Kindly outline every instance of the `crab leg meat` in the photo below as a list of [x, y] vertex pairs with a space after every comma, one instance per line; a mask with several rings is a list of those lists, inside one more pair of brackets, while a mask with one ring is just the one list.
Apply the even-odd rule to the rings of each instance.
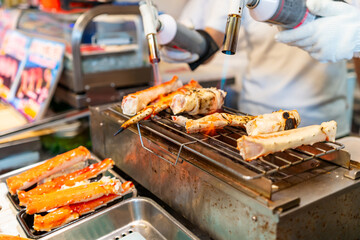
[[38, 195], [47, 193], [55, 191], [60, 189], [63, 185], [68, 186], [73, 186], [76, 182], [80, 182], [97, 176], [97, 175], [106, 171], [111, 168], [114, 164], [114, 160], [107, 158], [101, 162], [93, 164], [83, 169], [61, 176], [50, 181], [42, 184], [33, 189], [26, 192], [24, 191], [18, 191], [18, 196], [21, 206], [26, 206], [29, 200], [32, 195]]
[[62, 170], [79, 162], [84, 161], [91, 157], [90, 153], [85, 147], [81, 146], [80, 147], [59, 155], [55, 157], [48, 160], [42, 164], [26, 171], [18, 175], [11, 177], [6, 180], [9, 191], [12, 195], [16, 194], [17, 190], [23, 190], [29, 187], [47, 177]]
[[94, 211], [99, 208], [116, 199], [121, 197], [133, 187], [133, 183], [129, 181], [122, 183], [122, 189], [121, 194], [112, 194], [95, 199], [87, 202], [79, 203], [61, 207], [51, 212], [44, 216], [36, 214], [34, 216], [34, 229], [37, 231], [50, 231], [55, 228], [63, 225], [74, 220], [87, 213]]
[[176, 91], [169, 94], [163, 97], [157, 102], [153, 104], [148, 106], [142, 110], [136, 115], [121, 125], [121, 131], [129, 127], [130, 125], [135, 124], [141, 120], [156, 114], [170, 107], [171, 102], [174, 96], [178, 94], [183, 94], [189, 90], [189, 88], [201, 88], [201, 87], [197, 81], [193, 80], [192, 79], [189, 83], [178, 89]]
[[220, 129], [226, 126], [243, 127], [250, 121], [257, 117], [251, 116], [243, 116], [235, 115], [224, 113], [215, 113], [210, 115], [209, 115], [199, 119], [189, 119], [185, 117], [181, 116], [172, 116], [172, 120], [179, 125], [184, 126], [186, 129], [187, 133], [207, 132], [212, 129]]
[[30, 196], [27, 204], [26, 213], [31, 214], [43, 212], [56, 208], [68, 205], [82, 202], [86, 202], [100, 197], [106, 195], [114, 194], [118, 194], [121, 190], [121, 184], [119, 180], [115, 179], [110, 179], [107, 177], [103, 177], [100, 181], [96, 182], [88, 183], [81, 185], [68, 188], [61, 189], [57, 191], [44, 194], [40, 195], [34, 195]]
[[214, 88], [205, 88], [201, 89], [192, 89], [184, 94], [179, 94], [174, 97], [170, 106], [171, 109], [175, 115], [180, 113], [185, 112], [191, 115], [204, 114], [210, 114], [215, 112], [221, 108], [224, 102], [224, 99], [226, 95], [225, 91]]
[[171, 92], [176, 90], [180, 87], [182, 86], [182, 82], [179, 80], [177, 76], [174, 76], [172, 80], [169, 81], [159, 85], [125, 96], [122, 101], [121, 106], [124, 114], [131, 116], [135, 115], [137, 113], [141, 110], [145, 108], [149, 103], [153, 101], [160, 96]]
[[181, 127], [186, 127], [186, 122], [193, 120], [188, 118], [187, 118], [183, 116], [179, 115], [180, 116], [171, 116], [173, 122], [177, 124], [178, 125], [183, 126]]
[[260, 115], [251, 121], [250, 121], [245, 125], [247, 134], [251, 136], [268, 133], [277, 132], [297, 128], [301, 121], [299, 114], [296, 110], [286, 111], [281, 110], [268, 114]]
[[281, 111], [274, 112], [270, 114], [266, 114], [257, 116], [242, 116], [225, 113], [215, 113], [204, 117], [199, 119], [189, 119], [185, 117], [181, 116], [172, 116], [172, 120], [179, 125], [184, 126], [186, 129], [187, 133], [207, 132], [214, 129], [220, 129], [226, 126], [240, 127], [245, 128], [248, 135], [255, 135], [280, 131], [292, 129], [297, 127], [300, 123], [300, 116], [296, 110], [288, 111], [279, 110]]
[[291, 148], [295, 148], [300, 146], [309, 144], [310, 145], [318, 142], [327, 141], [335, 141], [335, 137], [336, 133], [337, 125], [335, 121], [330, 121], [328, 122], [324, 122], [320, 125], [315, 125], [284, 131], [259, 135], [255, 136], [243, 136], [237, 140], [238, 149], [240, 150], [240, 154], [244, 159], [248, 161], [253, 160], [262, 156], [281, 151]]
[[162, 98], [156, 103], [147, 107], [136, 115], [124, 123], [121, 127], [126, 128], [131, 125], [136, 123], [145, 118], [158, 113], [164, 110], [169, 107], [174, 96], [178, 94], [183, 94], [188, 91], [189, 88], [192, 88], [197, 87], [197, 88], [201, 87], [198, 83], [197, 81], [191, 80], [189, 83], [180, 88], [176, 91], [167, 95]]

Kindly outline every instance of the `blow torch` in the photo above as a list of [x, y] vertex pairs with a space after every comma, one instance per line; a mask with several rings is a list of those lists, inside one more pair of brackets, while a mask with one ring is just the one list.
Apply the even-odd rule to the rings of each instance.
[[150, 0], [140, 2], [140, 12], [142, 16], [144, 26], [144, 30], [148, 44], [150, 61], [152, 63], [158, 63], [160, 60], [159, 49], [159, 45], [182, 51], [186, 51], [198, 55], [198, 59], [193, 62], [189, 63], [190, 68], [193, 70], [208, 59], [220, 49], [215, 42], [210, 36], [209, 34], [202, 30], [191, 29], [179, 23], [171, 16], [167, 14], [162, 14], [158, 16], [158, 12]]
[[144, 31], [148, 45], [149, 55], [149, 59], [150, 63], [156, 63], [160, 62], [160, 57], [158, 44], [156, 35], [159, 22], [158, 21], [158, 16], [156, 8], [154, 7], [151, 0], [147, 0], [149, 1], [141, 1], [139, 7], [140, 11], [143, 21]]
[[236, 53], [236, 49], [242, 13], [245, 4], [249, 9], [250, 16], [257, 21], [266, 22], [280, 26], [284, 28], [295, 28], [301, 25], [314, 20], [316, 17], [308, 11], [305, 0], [230, 0], [230, 6], [225, 33], [225, 38], [222, 52], [228, 55], [232, 55]]

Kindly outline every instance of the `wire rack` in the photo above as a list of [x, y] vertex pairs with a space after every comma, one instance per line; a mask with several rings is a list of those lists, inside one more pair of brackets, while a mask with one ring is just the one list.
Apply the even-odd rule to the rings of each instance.
[[[171, 119], [171, 115], [164, 111], [150, 120], [142, 121], [137, 124], [137, 128], [141, 144], [143, 148], [173, 165], [176, 165], [184, 160], [182, 156], [183, 151], [185, 150], [198, 156], [242, 179], [247, 180], [257, 179], [267, 175], [278, 173], [282, 170], [310, 160], [316, 159], [335, 152], [344, 148], [343, 144], [335, 142], [326, 142], [315, 144], [311, 146], [300, 147], [295, 149], [290, 149], [280, 152], [272, 154], [250, 161], [246, 161], [241, 157], [237, 148], [237, 139], [246, 134], [244, 130], [240, 128], [230, 127], [226, 127], [220, 130], [216, 130], [216, 134], [210, 135], [201, 133], [191, 134], [186, 133], [184, 128], [175, 124]], [[150, 132], [158, 138], [161, 138], [174, 145], [179, 147], [174, 153], [165, 148], [161, 149], [174, 157], [175, 161], [171, 161], [160, 155], [144, 145], [142, 130]], [[226, 159], [243, 166], [247, 169], [246, 174], [213, 157], [213, 152], [217, 153]], [[223, 111], [232, 114], [247, 115], [243, 113], [229, 108], [224, 107]], [[191, 118], [195, 116], [185, 116]]]

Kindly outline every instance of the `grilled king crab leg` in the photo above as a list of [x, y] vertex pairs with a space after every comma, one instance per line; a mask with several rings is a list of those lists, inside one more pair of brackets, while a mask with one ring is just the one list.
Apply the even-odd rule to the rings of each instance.
[[246, 131], [249, 136], [253, 136], [261, 134], [276, 132], [297, 128], [300, 124], [301, 120], [299, 113], [295, 110], [287, 111], [280, 110], [269, 114], [265, 114], [257, 116], [254, 120], [250, 121], [245, 125]]
[[251, 116], [244, 116], [234, 115], [226, 113], [215, 113], [210, 115], [209, 115], [199, 119], [194, 119], [196, 120], [186, 118], [182, 116], [172, 116], [172, 120], [179, 125], [184, 126], [186, 129], [187, 133], [207, 132], [213, 129], [220, 129], [226, 126], [243, 127], [250, 121], [257, 117]]
[[242, 116], [225, 113], [215, 113], [196, 120], [186, 118], [182, 116], [172, 116], [172, 120], [176, 123], [186, 128], [187, 133], [207, 132], [212, 129], [220, 129], [226, 126], [241, 127], [246, 129], [248, 135], [256, 135], [260, 134], [286, 130], [290, 129], [295, 128], [300, 124], [300, 116], [296, 110], [288, 111], [279, 110], [279, 111], [268, 114], [261, 115], [257, 116]]
[[286, 149], [298, 147], [302, 145], [313, 144], [318, 142], [327, 141], [335, 141], [336, 132], [337, 128], [337, 123], [334, 121], [330, 121], [328, 122], [324, 122], [320, 125], [315, 125], [284, 131], [259, 135], [255, 136], [243, 136], [237, 140], [238, 149], [240, 150], [240, 154], [244, 159], [248, 161], [273, 153], [286, 150]]
[[141, 120], [156, 114], [170, 107], [171, 102], [174, 96], [180, 94], [185, 94], [191, 88], [201, 88], [200, 84], [196, 81], [192, 79], [189, 83], [178, 89], [176, 91], [169, 94], [159, 99], [159, 101], [153, 104], [148, 106], [142, 110], [136, 115], [121, 125], [121, 128], [114, 134], [115, 136], [122, 132], [122, 131], [130, 126], [130, 125], [135, 124]]
[[112, 194], [95, 199], [87, 202], [79, 203], [61, 207], [43, 216], [36, 214], [34, 216], [34, 229], [37, 231], [50, 231], [55, 228], [62, 226], [71, 221], [77, 219], [81, 216], [90, 212], [94, 211], [99, 208], [116, 199], [121, 197], [131, 190], [134, 186], [132, 182], [128, 181], [122, 184], [121, 187], [122, 189], [119, 194]]
[[24, 191], [18, 191], [18, 196], [21, 206], [26, 206], [30, 199], [32, 195], [39, 195], [55, 191], [60, 189], [64, 185], [69, 187], [74, 185], [78, 182], [92, 178], [106, 171], [111, 168], [114, 164], [114, 160], [107, 158], [101, 162], [93, 164], [83, 169], [61, 176], [50, 181], [42, 184], [26, 192]]
[[210, 114], [215, 112], [219, 110], [223, 105], [226, 94], [223, 90], [221, 90], [214, 88], [208, 88], [196, 89], [192, 89], [184, 94], [179, 94], [174, 97], [171, 103], [170, 107], [175, 115], [184, 112], [190, 115], [206, 114]]
[[26, 213], [31, 215], [31, 214], [49, 211], [49, 210], [71, 204], [86, 202], [91, 200], [96, 199], [105, 195], [115, 194], [119, 194], [121, 191], [121, 182], [117, 179], [111, 179], [108, 177], [104, 177], [97, 182], [88, 183], [86, 182], [81, 185], [68, 188], [61, 189], [57, 191], [44, 194], [40, 195], [34, 195], [30, 196], [27, 204]]
[[132, 116], [136, 114], [141, 110], [145, 108], [148, 104], [158, 98], [159, 96], [175, 91], [182, 86], [182, 82], [178, 78], [177, 76], [174, 76], [172, 80], [156, 86], [125, 96], [122, 101], [121, 106], [123, 113], [127, 115]]
[[12, 195], [16, 194], [17, 190], [23, 190], [42, 180], [49, 176], [62, 170], [79, 162], [84, 161], [91, 157], [90, 153], [85, 147], [81, 146], [80, 147], [54, 157], [41, 164], [18, 175], [11, 177], [6, 180], [9, 191]]

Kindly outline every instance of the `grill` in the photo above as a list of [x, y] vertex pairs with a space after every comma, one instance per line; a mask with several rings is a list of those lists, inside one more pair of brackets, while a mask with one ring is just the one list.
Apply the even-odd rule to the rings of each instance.
[[[216, 167], [219, 171], [227, 173], [238, 179], [246, 182], [258, 179], [265, 178], [271, 181], [271, 185], [275, 184], [275, 186], [268, 187], [269, 183], [263, 185], [263, 188], [246, 183], [250, 188], [269, 198], [272, 192], [279, 190], [279, 186], [283, 180], [291, 178], [296, 172], [308, 170], [312, 168], [319, 167], [319, 159], [332, 162], [341, 166], [348, 168], [350, 164], [350, 158], [339, 158], [337, 153], [345, 146], [343, 144], [335, 142], [329, 142], [317, 143], [313, 145], [302, 146], [295, 149], [290, 149], [253, 160], [254, 161], [246, 161], [241, 157], [237, 148], [237, 139], [246, 134], [242, 128], [228, 127], [217, 131], [213, 134], [206, 134], [202, 133], [192, 134], [188, 134], [183, 127], [179, 126], [172, 121], [170, 113], [164, 111], [149, 120], [138, 123], [135, 130], [138, 134], [140, 138], [141, 146], [146, 150], [156, 155], [160, 158], [174, 166], [187, 159], [182, 154], [186, 152], [191, 153], [205, 160]], [[158, 154], [152, 149], [145, 146], [143, 139], [143, 134], [154, 136], [154, 142], [158, 142], [161, 137], [165, 142], [165, 146], [157, 145], [161, 150], [162, 154]], [[108, 109], [119, 115], [126, 119], [130, 118], [122, 113], [120, 105], [116, 105]], [[241, 115], [247, 114], [224, 106], [223, 111], [227, 113]], [[201, 116], [195, 116], [185, 115], [186, 117], [196, 119]]]
[[[118, 105], [107, 105], [91, 109], [91, 131], [94, 152], [100, 156], [112, 157], [118, 167], [195, 225], [215, 239], [322, 239], [326, 238], [355, 239], [358, 234], [360, 207], [358, 196], [360, 192], [360, 180], [356, 180], [360, 175], [360, 169], [353, 164], [348, 153], [342, 150], [343, 145], [336, 142], [324, 142], [276, 153], [248, 162], [242, 159], [236, 147], [236, 140], [246, 133], [241, 128], [227, 127], [212, 134], [187, 134], [184, 128], [176, 125], [171, 120], [169, 112], [164, 111], [150, 120], [144, 120], [115, 137], [111, 137], [128, 117], [123, 115]], [[224, 108], [223, 112], [245, 115], [233, 109]], [[335, 223], [332, 219], [341, 219]]]

